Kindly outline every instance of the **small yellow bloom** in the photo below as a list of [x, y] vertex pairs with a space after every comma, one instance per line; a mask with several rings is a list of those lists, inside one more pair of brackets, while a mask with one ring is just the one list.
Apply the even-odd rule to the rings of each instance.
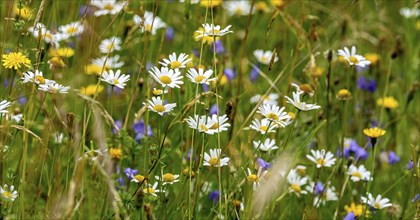
[[211, 7], [211, 8], [221, 5], [223, 1], [221, 0], [201, 0], [200, 2], [200, 6], [205, 7]]
[[104, 87], [101, 85], [91, 84], [93, 85], [89, 85], [86, 87], [82, 87], [80, 90], [81, 93], [85, 95], [92, 96], [97, 93], [99, 94], [100, 93], [104, 90]]
[[285, 7], [286, 3], [286, 1], [284, 0], [271, 0], [271, 3], [276, 7], [279, 9], [281, 9]]
[[311, 85], [306, 83], [305, 84], [301, 84], [299, 87], [299, 89], [308, 94], [313, 94], [314, 92], [314, 91]]
[[30, 8], [26, 6], [23, 6], [23, 7], [19, 9], [17, 3], [14, 8], [14, 12], [16, 16], [19, 16], [24, 19], [28, 20], [32, 17], [32, 13]]
[[[190, 173], [190, 172], [189, 168], [186, 168], [182, 171], [183, 175], [184, 175], [188, 177], [189, 177]], [[193, 178], [195, 175], [194, 171], [191, 171], [191, 177]]]
[[62, 47], [64, 48], [50, 49], [49, 54], [49, 56], [56, 57], [69, 57], [73, 56], [75, 52], [72, 48], [68, 47]]
[[85, 67], [85, 73], [89, 75], [92, 74], [101, 75], [102, 72], [107, 70], [107, 67], [105, 67], [104, 71], [103, 68], [100, 66], [98, 66], [94, 64], [90, 64], [86, 66]]
[[13, 68], [16, 70], [22, 67], [21, 66], [21, 65], [25, 66], [29, 68], [30, 68], [31, 62], [27, 57], [20, 52], [12, 52], [8, 54], [3, 54], [2, 57], [3, 66], [6, 68]]
[[349, 91], [346, 89], [341, 89], [337, 94], [337, 98], [341, 100], [348, 100], [352, 98], [350, 91]]
[[287, 112], [287, 113], [291, 118], [293, 121], [296, 117], [296, 114], [292, 112]]
[[120, 160], [122, 157], [122, 150], [119, 148], [111, 148], [110, 147], [109, 152], [111, 159], [113, 159]]
[[255, 8], [257, 11], [264, 12], [268, 12], [269, 10], [268, 6], [267, 5], [264, 1], [260, 1], [256, 3], [255, 4]]
[[365, 59], [371, 62], [371, 65], [376, 65], [378, 63], [379, 59], [380, 58], [378, 54], [372, 53], [367, 53], [367, 55], [366, 53], [364, 57], [367, 58]]
[[[355, 217], [359, 217], [363, 215], [364, 209], [365, 206], [361, 204], [356, 205], [356, 204], [352, 202], [350, 205], [350, 206], [345, 205], [344, 209], [345, 209], [347, 213], [352, 212], [353, 212], [353, 213]], [[366, 210], [366, 215], [368, 215], [369, 210]]]
[[390, 96], [390, 97], [381, 98], [377, 99], [377, 105], [379, 106], [383, 106], [384, 108], [393, 109], [397, 108], [398, 106], [398, 102], [394, 97]]
[[384, 135], [386, 132], [386, 131], [381, 129], [377, 127], [373, 127], [375, 128], [367, 128], [363, 130], [363, 133], [367, 136], [373, 138], [377, 138]]
[[144, 182], [142, 181], [146, 178], [144, 176], [140, 175], [135, 175], [134, 178], [134, 182], [140, 182], [138, 183]]
[[66, 65], [63, 60], [59, 57], [53, 57], [49, 60], [48, 61], [49, 66], [50, 64], [50, 69], [56, 69], [61, 68], [66, 66]]

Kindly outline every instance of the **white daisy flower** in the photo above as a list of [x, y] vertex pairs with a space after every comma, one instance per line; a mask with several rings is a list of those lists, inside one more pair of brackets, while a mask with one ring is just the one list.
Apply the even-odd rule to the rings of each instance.
[[226, 114], [221, 116], [216, 115], [218, 114], [213, 114], [207, 118], [207, 122], [206, 126], [208, 129], [209, 130], [205, 132], [208, 134], [213, 134], [218, 133], [223, 131], [227, 131], [230, 126], [230, 125], [228, 122], [229, 119], [228, 118]]
[[68, 93], [68, 90], [71, 88], [68, 86], [64, 86], [57, 83], [51, 83], [49, 84], [41, 84], [38, 88], [39, 90], [54, 94], [61, 93], [61, 94]]
[[201, 38], [205, 36], [213, 36], [217, 37], [219, 36], [223, 36], [229, 33], [233, 33], [234, 32], [229, 30], [231, 26], [232, 25], [229, 25], [225, 28], [221, 30], [221, 29], [220, 25], [209, 24], [205, 23], [207, 24], [202, 24], [202, 26], [204, 29], [205, 30], [201, 30], [195, 31], [199, 34], [195, 37], [197, 38]]
[[245, 0], [241, 1], [234, 1], [224, 2], [223, 5], [226, 10], [228, 15], [231, 16], [235, 15], [244, 16], [248, 15], [251, 9], [251, 5], [249, 1]]
[[158, 16], [154, 17], [154, 13], [153, 12], [145, 11], [144, 15], [144, 19], [138, 15], [134, 15], [133, 20], [135, 24], [140, 26], [142, 34], [143, 33], [146, 31], [149, 32], [153, 35], [155, 35], [157, 30], [163, 28], [164, 28], [167, 26], [165, 22], [159, 17]]
[[110, 53], [114, 51], [118, 51], [121, 50], [121, 42], [122, 42], [120, 38], [118, 37], [113, 37], [106, 39], [102, 40], [101, 44], [99, 46], [100, 52], [106, 54]]
[[9, 111], [5, 109], [11, 106], [11, 102], [10, 102], [6, 100], [2, 100], [0, 103], [0, 116], [1, 114], [5, 114], [9, 113]]
[[73, 22], [69, 24], [65, 25], [63, 25], [59, 27], [58, 28], [59, 31], [66, 36], [70, 37], [74, 36], [79, 35], [84, 31], [84, 27], [82, 23], [77, 21], [78, 22]]
[[150, 71], [149, 72], [151, 75], [153, 79], [154, 79], [164, 87], [168, 86], [172, 88], [180, 88], [179, 84], [180, 85], [183, 84], [181, 73], [178, 69], [173, 70], [166, 67], [161, 67], [160, 71], [158, 67], [152, 67]]
[[271, 93], [267, 96], [258, 94], [252, 97], [251, 97], [250, 101], [253, 105], [253, 103], [258, 103], [261, 99], [262, 101], [263, 99], [262, 104], [271, 105], [278, 105], [277, 99], [279, 98], [279, 94], [275, 93]]
[[66, 36], [61, 33], [53, 33], [45, 27], [45, 25], [41, 23], [37, 23], [36, 25], [28, 28], [28, 31], [36, 38], [41, 37], [46, 43], [50, 43], [56, 47], [60, 46], [59, 45], [59, 41], [66, 39], [67, 39], [67, 36]]
[[114, 73], [113, 69], [108, 71], [104, 71], [101, 76], [100, 79], [102, 81], [106, 82], [111, 85], [116, 86], [119, 88], [124, 89], [125, 86], [127, 81], [130, 79], [130, 76], [126, 74], [121, 74], [121, 72], [122, 71], [118, 70]]
[[375, 199], [371, 193], [368, 193], [368, 198], [362, 196], [361, 198], [362, 202], [377, 210], [392, 206], [392, 204], [388, 202], [390, 202], [391, 201], [387, 198], [382, 198], [382, 197], [379, 193]]
[[254, 148], [258, 150], [260, 150], [266, 152], [273, 150], [278, 149], [278, 146], [275, 145], [275, 140], [273, 140], [269, 138], [267, 138], [262, 144], [261, 141], [253, 141]]
[[334, 158], [334, 155], [330, 152], [328, 151], [327, 153], [324, 149], [322, 150], [311, 150], [311, 154], [313, 155], [306, 155], [307, 158], [317, 164], [317, 168], [326, 167], [330, 167], [335, 164], [336, 158]]
[[269, 120], [274, 122], [278, 124], [282, 127], [285, 127], [286, 125], [285, 121], [286, 121], [292, 117], [286, 113], [288, 112], [284, 112], [285, 107], [280, 108], [279, 106], [275, 105], [260, 105], [258, 108], [257, 114], [258, 112]]
[[45, 79], [42, 72], [38, 70], [35, 70], [35, 72], [31, 71], [26, 71], [28, 72], [23, 73], [23, 77], [21, 78], [23, 81], [23, 83], [33, 82], [39, 85], [46, 84], [53, 84], [56, 82], [53, 80]]
[[126, 4], [126, 2], [124, 1], [117, 2], [116, 0], [91, 0], [91, 2], [90, 4], [98, 8], [94, 13], [95, 16], [100, 16], [110, 14], [110, 15], [114, 15], [118, 13], [123, 9]]
[[303, 185], [307, 184], [308, 178], [309, 177], [301, 177], [296, 169], [292, 169], [289, 173], [287, 177], [287, 180], [290, 185], [289, 188], [289, 192], [291, 193], [295, 193], [298, 197], [302, 194], [307, 194], [307, 190], [306, 192], [305, 189], [302, 189]]
[[264, 118], [260, 120], [258, 119], [254, 119], [249, 127], [261, 133], [262, 134], [275, 132], [275, 130], [278, 126], [279, 125], [275, 123], [271, 123], [270, 125], [270, 120], [266, 118]]
[[149, 184], [148, 183], [148, 187], [144, 188], [143, 191], [146, 195], [147, 194], [157, 197], [156, 193], [159, 192], [159, 193], [163, 193], [166, 191], [162, 190], [158, 190], [157, 188], [158, 184], [158, 182], [155, 182], [153, 185]]
[[303, 84], [302, 86], [306, 86], [306, 85], [310, 87], [309, 89], [302, 90], [301, 86], [300, 86], [294, 83], [291, 83], [291, 87], [292, 86], [296, 88], [296, 92], [301, 93], [305, 93], [310, 95], [308, 96], [312, 97], [314, 94], [314, 89], [313, 91], [312, 87], [309, 86], [309, 84]]
[[345, 60], [347, 60], [348, 61], [350, 65], [354, 65], [362, 67], [364, 67], [368, 65], [370, 65], [371, 62], [367, 60], [363, 56], [359, 55], [356, 54], [356, 47], [352, 45], [351, 52], [349, 50], [346, 46], [343, 51], [343, 49], [338, 50], [338, 55], [343, 56]]
[[119, 62], [120, 56], [118, 55], [114, 55], [116, 56], [109, 57], [105, 56], [98, 58], [92, 60], [92, 64], [93, 64], [100, 67], [105, 67], [105, 69], [113, 69], [122, 67], [124, 64], [124, 62]]
[[210, 154], [204, 153], [204, 160], [203, 165], [205, 166], [209, 166], [218, 167], [227, 166], [230, 159], [227, 157], [221, 158], [221, 149], [210, 149]]
[[420, 9], [416, 8], [401, 8], [399, 11], [402, 16], [406, 18], [416, 17], [420, 16]]
[[210, 76], [213, 74], [213, 70], [208, 70], [206, 71], [205, 72], [203, 68], [198, 68], [198, 72], [195, 68], [190, 68], [188, 71], [187, 77], [189, 78], [192, 83], [202, 84], [206, 84], [208, 85], [210, 81], [212, 81], [215, 79], [210, 79]]
[[10, 201], [14, 201], [17, 198], [18, 194], [16, 190], [15, 190], [13, 185], [12, 184], [9, 188], [7, 184], [5, 184], [3, 188], [0, 185], [0, 193], [3, 198]]
[[148, 108], [153, 111], [157, 113], [162, 116], [163, 116], [164, 113], [168, 113], [169, 112], [174, 108], [176, 107], [176, 103], [174, 103], [164, 104], [163, 100], [159, 97], [152, 97], [152, 101], [148, 100], [145, 100], [149, 103], [147, 104], [143, 102], [144, 105], [147, 105]]
[[264, 177], [266, 175], [267, 171], [263, 170], [261, 166], [258, 170], [257, 174], [253, 174], [249, 168], [247, 168], [248, 176], [247, 175], [247, 180], [253, 184], [253, 190], [255, 191], [258, 187], [260, 184], [260, 183]]
[[259, 50], [255, 50], [254, 53], [253, 53], [259, 63], [260, 62], [262, 64], [269, 65], [272, 58], [274, 55], [274, 61], [273, 63], [277, 62], [279, 59], [277, 55], [277, 53], [273, 55], [273, 54], [273, 51], [267, 50], [268, 51], [264, 51], [260, 49]]
[[352, 181], [357, 182], [361, 180], [366, 181], [370, 181], [372, 180], [370, 171], [367, 171], [363, 164], [358, 167], [354, 166], [356, 165], [351, 164], [348, 170], [347, 174], [351, 176], [352, 177], [350, 177]]
[[178, 58], [175, 52], [169, 55], [169, 59], [163, 59], [163, 61], [159, 62], [162, 66], [171, 68], [172, 69], [185, 68], [187, 63], [188, 63], [192, 60], [187, 54], [183, 53], [179, 54]]
[[[189, 127], [193, 129], [197, 129], [199, 132], [203, 132], [207, 133], [209, 130], [209, 128], [207, 126], [207, 118], [204, 114], [204, 116], [193, 115], [195, 116], [193, 117], [190, 116], [186, 121], [187, 121]], [[211, 134], [213, 134], [212, 132]]]
[[85, 159], [89, 159], [90, 162], [94, 162], [99, 160], [97, 159], [100, 157], [102, 158], [108, 151], [108, 149], [102, 148], [104, 149], [100, 149], [94, 150], [92, 149], [85, 152], [84, 155], [79, 158], [78, 159], [78, 160]]
[[293, 96], [293, 99], [292, 99], [287, 96], [284, 97], [288, 100], [286, 102], [293, 105], [296, 108], [302, 111], [307, 111], [311, 110], [320, 109], [321, 107], [321, 106], [314, 104], [308, 104], [304, 102], [301, 102], [300, 95], [303, 93], [297, 92], [292, 92]]
[[[14, 122], [18, 123], [22, 120], [23, 116], [23, 114], [21, 113], [17, 114], [13, 113], [9, 114], [4, 114], [6, 119], [7, 120], [16, 121]], [[0, 109], [0, 116], [4, 115], [2, 114]], [[1, 109], [1, 106], [0, 108]]]
[[159, 181], [163, 182], [163, 184], [161, 185], [171, 184], [171, 185], [176, 182], [179, 182], [179, 175], [175, 175], [171, 173], [164, 173], [162, 177], [158, 176], [155, 176], [155, 178]]

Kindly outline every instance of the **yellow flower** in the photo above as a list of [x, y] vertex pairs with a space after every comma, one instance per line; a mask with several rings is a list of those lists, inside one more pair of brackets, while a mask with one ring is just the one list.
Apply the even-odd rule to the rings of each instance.
[[268, 12], [269, 10], [269, 9], [266, 3], [262, 1], [258, 1], [260, 2], [255, 3], [255, 8], [257, 11], [264, 12]]
[[363, 133], [367, 136], [373, 138], [377, 138], [384, 135], [386, 132], [386, 131], [381, 129], [377, 127], [373, 127], [375, 128], [367, 128], [363, 130]]
[[276, 7], [279, 9], [285, 8], [283, 7], [286, 5], [286, 1], [284, 0], [271, 0], [271, 3]]
[[296, 114], [292, 112], [287, 112], [287, 113], [291, 118], [293, 121], [296, 117]]
[[100, 66], [98, 66], [94, 64], [90, 64], [86, 66], [85, 67], [85, 73], [89, 75], [92, 74], [101, 75], [102, 72], [107, 70], [108, 69], [107, 67], [102, 71], [103, 68]]
[[31, 61], [24, 55], [20, 52], [10, 52], [12, 53], [2, 55], [3, 60], [2, 60], [4, 68], [13, 68], [16, 70], [22, 67], [20, 66], [23, 65], [29, 68], [31, 64]]
[[200, 3], [201, 6], [204, 7], [212, 7], [210, 8], [215, 7], [221, 5], [223, 1], [221, 0], [201, 0]]
[[89, 85], [86, 87], [82, 87], [80, 90], [81, 93], [89, 96], [92, 96], [97, 93], [99, 94], [100, 93], [103, 91], [104, 87], [101, 85], [91, 84], [93, 85]]
[[350, 91], [349, 91], [346, 89], [341, 89], [337, 94], [337, 98], [341, 100], [347, 100], [351, 99], [352, 96], [351, 95]]
[[50, 65], [50, 69], [55, 69], [65, 67], [66, 65], [63, 60], [59, 57], [52, 57], [52, 58], [48, 60], [48, 64]]
[[29, 7], [25, 6], [23, 6], [23, 7], [19, 9], [18, 5], [16, 4], [14, 8], [14, 12], [16, 16], [19, 16], [24, 19], [28, 20], [32, 17], [32, 13]]
[[[353, 212], [353, 213], [355, 217], [359, 217], [363, 215], [364, 209], [365, 206], [361, 204], [357, 205], [356, 204], [352, 202], [350, 205], [350, 206], [345, 205], [345, 207], [344, 207], [347, 213], [352, 212]], [[366, 216], [368, 215], [369, 211], [370, 210], [366, 210]]]
[[50, 49], [49, 54], [49, 56], [56, 57], [69, 57], [73, 56], [75, 52], [72, 48], [68, 47], [64, 47], [62, 48], [54, 49]]
[[378, 54], [372, 53], [367, 53], [367, 55], [366, 53], [364, 57], [367, 58], [365, 59], [371, 62], [371, 65], [376, 65], [378, 63], [379, 59], [380, 58]]
[[119, 148], [110, 148], [109, 152], [111, 159], [121, 160], [120, 159], [122, 158], [122, 150]]
[[390, 96], [390, 97], [381, 98], [377, 99], [377, 104], [378, 106], [382, 106], [389, 109], [394, 109], [398, 107], [398, 102], [394, 97]]

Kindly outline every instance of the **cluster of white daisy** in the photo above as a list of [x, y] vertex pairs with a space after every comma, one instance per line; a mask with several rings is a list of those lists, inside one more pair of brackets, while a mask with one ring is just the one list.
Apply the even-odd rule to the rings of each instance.
[[13, 121], [17, 123], [18, 123], [22, 120], [23, 116], [23, 114], [21, 113], [17, 113], [11, 112], [8, 110], [6, 110], [10, 107], [12, 103], [11, 102], [6, 100], [2, 100], [0, 103], [0, 118], [5, 117], [5, 119], [9, 121]]
[[31, 70], [24, 73], [23, 74], [22, 78], [21, 78], [23, 83], [32, 83], [36, 84], [39, 90], [50, 93], [54, 94], [61, 93], [67, 93], [70, 88], [69, 86], [64, 86], [58, 83], [55, 80], [45, 79], [42, 72], [38, 70], [32, 71]]
[[47, 29], [47, 28], [44, 24], [40, 23], [35, 24], [35, 26], [29, 27], [28, 30], [34, 37], [38, 39], [38, 38], [42, 39], [47, 43], [49, 43], [56, 47], [58, 47], [59, 43], [60, 42], [79, 35], [83, 33], [84, 29], [85, 29], [84, 26], [81, 22], [77, 21], [69, 24], [63, 25], [58, 27], [58, 31], [52, 31]]

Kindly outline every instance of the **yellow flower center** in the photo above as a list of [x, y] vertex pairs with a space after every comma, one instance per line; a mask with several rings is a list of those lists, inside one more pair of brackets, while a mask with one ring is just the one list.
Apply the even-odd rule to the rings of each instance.
[[135, 179], [139, 182], [141, 183], [141, 181], [142, 183], [145, 177], [141, 175], [137, 175], [133, 177], [135, 178], [133, 179]]
[[3, 196], [10, 199], [13, 198], [13, 197], [12, 193], [8, 191], [4, 191], [2, 194]]
[[279, 118], [280, 117], [276, 114], [272, 112], [269, 113], [265, 116], [269, 119], [274, 120], [278, 120]]
[[114, 48], [114, 43], [111, 43], [107, 46], [107, 50], [110, 51]]
[[213, 124], [210, 128], [211, 129], [218, 129], [219, 128], [219, 124], [217, 122]]
[[154, 189], [149, 187], [150, 188], [147, 188], [143, 189], [143, 192], [147, 194], [151, 194], [155, 193], [155, 190]]
[[39, 82], [39, 84], [45, 84], [45, 78], [43, 76], [37, 75], [36, 77], [35, 75], [35, 80]]
[[350, 62], [356, 64], [360, 63], [359, 62], [359, 61], [355, 56], [351, 56], [349, 59]]
[[165, 107], [163, 105], [157, 104], [159, 105], [156, 105], [152, 108], [157, 112], [164, 112], [165, 111]]
[[267, 61], [267, 57], [263, 56], [261, 58], [261, 62], [266, 62]]
[[173, 182], [175, 180], [175, 176], [174, 175], [170, 173], [167, 173], [163, 175], [163, 181], [166, 182]]
[[381, 207], [381, 206], [379, 202], [375, 202], [374, 207], [376, 209], [380, 209]]
[[208, 131], [209, 130], [204, 124], [200, 124], [199, 126], [202, 131]]
[[72, 34], [77, 32], [77, 28], [74, 27], [70, 27], [67, 29], [67, 33]]
[[263, 125], [259, 127], [260, 130], [266, 132], [268, 128], [267, 126], [263, 126]]
[[153, 90], [153, 92], [152, 93], [157, 96], [158, 95], [159, 95], [163, 94], [163, 90], [157, 89], [158, 90]]
[[115, 85], [119, 84], [119, 81], [117, 79], [113, 79], [113, 84]]
[[182, 63], [178, 61], [174, 61], [170, 63], [170, 67], [173, 69], [180, 68], [178, 67], [182, 66]]
[[115, 7], [111, 4], [106, 4], [103, 8], [106, 10], [113, 10], [114, 8]]
[[215, 157], [211, 158], [210, 159], [208, 162], [210, 165], [214, 166], [219, 165], [219, 160], [220, 162], [219, 158], [213, 158]]
[[247, 177], [248, 181], [253, 182], [259, 182], [259, 177], [257, 175], [253, 174], [252, 174]]
[[301, 187], [297, 184], [292, 184], [290, 187], [292, 190], [298, 193], [302, 192], [301, 191]]
[[204, 78], [205, 80], [205, 76], [200, 75], [196, 77], [195, 78], [195, 82], [197, 83], [201, 82]]
[[318, 160], [317, 158], [317, 163], [323, 166], [327, 163], [326, 162], [324, 159], [320, 158]]
[[151, 32], [152, 28], [152, 26], [148, 24], [145, 25], [145, 30], [149, 32]]
[[172, 79], [168, 76], [162, 76], [158, 79], [164, 84], [170, 84], [172, 81]]
[[362, 176], [360, 172], [356, 171], [351, 174], [351, 175], [355, 177], [361, 178]]
[[121, 159], [122, 157], [122, 150], [118, 148], [110, 148], [109, 153], [111, 158], [114, 159]]

